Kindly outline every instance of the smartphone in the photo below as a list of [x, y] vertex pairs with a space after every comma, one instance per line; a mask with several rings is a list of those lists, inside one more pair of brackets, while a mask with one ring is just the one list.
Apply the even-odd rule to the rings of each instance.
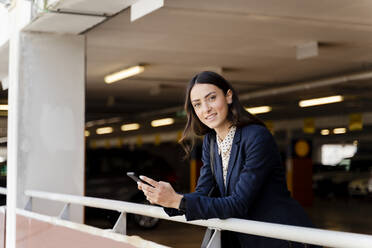
[[153, 187], [153, 186], [146, 182], [142, 180], [133, 172], [127, 172], [127, 176], [128, 176], [134, 180], [134, 181], [143, 183], [148, 185], [152, 187]]

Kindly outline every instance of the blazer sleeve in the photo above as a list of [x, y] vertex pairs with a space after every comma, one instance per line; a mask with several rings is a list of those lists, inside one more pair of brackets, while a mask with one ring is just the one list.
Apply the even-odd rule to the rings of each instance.
[[[200, 174], [195, 191], [195, 192], [191, 193], [194, 195], [207, 196], [210, 190], [214, 185], [214, 183], [212, 173], [210, 167], [210, 162], [209, 151], [210, 147], [209, 144], [209, 136], [214, 134], [206, 134], [203, 141], [202, 152], [202, 159], [203, 165], [200, 170]], [[163, 207], [164, 211], [170, 216], [174, 216], [186, 214], [184, 212], [177, 209], [171, 208], [167, 208]], [[187, 203], [187, 198], [186, 201]]]
[[174, 208], [171, 208], [163, 207], [163, 209], [167, 215], [171, 217], [176, 216], [177, 216], [185, 214], [184, 212]]
[[[243, 167], [234, 189], [230, 196], [215, 198], [208, 197], [204, 194], [198, 194], [192, 193], [184, 195], [187, 203], [186, 211], [185, 215], [187, 220], [203, 219], [218, 218], [223, 219], [235, 217], [236, 218], [243, 218], [247, 216], [250, 206], [256, 197], [267, 178], [275, 163], [277, 163], [277, 158], [275, 154], [276, 146], [272, 136], [266, 128], [259, 128], [254, 135], [241, 136], [245, 141], [241, 141], [240, 145], [244, 146], [245, 157], [243, 162]], [[202, 184], [200, 191], [205, 193], [204, 189], [210, 186], [207, 175], [201, 174], [205, 177], [198, 181]], [[209, 158], [209, 150], [203, 149], [203, 153], [206, 154], [205, 158]], [[208, 173], [208, 169], [205, 167], [203, 173]]]

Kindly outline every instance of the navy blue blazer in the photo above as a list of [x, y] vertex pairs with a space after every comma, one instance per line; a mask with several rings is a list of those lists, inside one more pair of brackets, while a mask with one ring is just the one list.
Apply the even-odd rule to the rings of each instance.
[[[214, 145], [215, 161], [214, 165], [216, 181], [222, 197], [214, 198], [206, 196], [213, 185], [213, 177], [210, 167], [210, 149], [209, 145], [210, 135], [215, 135], [214, 132], [206, 135], [203, 142], [202, 161], [203, 163], [195, 192], [183, 195], [186, 200], [186, 209], [185, 216], [187, 220], [218, 218], [222, 219], [231, 218], [239, 218], [267, 222], [312, 227], [311, 222], [302, 208], [290, 195], [286, 185], [285, 170], [280, 157], [278, 149], [273, 137], [266, 127], [258, 125], [249, 125], [237, 129], [233, 141], [226, 180], [226, 187], [224, 184], [221, 158], [218, 152], [217, 142]], [[239, 233], [235, 233], [242, 247], [288, 247], [288, 242], [286, 241]], [[165, 209], [170, 216], [178, 213], [169, 209]]]

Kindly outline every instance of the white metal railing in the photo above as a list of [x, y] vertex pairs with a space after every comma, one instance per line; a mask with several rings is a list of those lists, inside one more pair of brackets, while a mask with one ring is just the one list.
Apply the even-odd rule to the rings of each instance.
[[[232, 218], [223, 220], [219, 219], [200, 220], [192, 221], [186, 221], [184, 216], [169, 217], [161, 207], [132, 203], [114, 200], [110, 200], [97, 198], [46, 192], [31, 190], [26, 190], [25, 195], [31, 198], [26, 208], [31, 209], [32, 198], [39, 198], [67, 203], [60, 216], [61, 218], [66, 217], [66, 211], [71, 203], [85, 206], [118, 211], [122, 213], [113, 230], [125, 233], [126, 229], [126, 221], [125, 214], [130, 213], [142, 215], [173, 221], [203, 226], [220, 231], [225, 230], [274, 238], [293, 241], [302, 243], [319, 245], [338, 248], [372, 248], [372, 235], [360, 234], [311, 228], [293, 226]], [[214, 247], [212, 238], [209, 247]], [[215, 238], [219, 238], [219, 232], [216, 232]]]

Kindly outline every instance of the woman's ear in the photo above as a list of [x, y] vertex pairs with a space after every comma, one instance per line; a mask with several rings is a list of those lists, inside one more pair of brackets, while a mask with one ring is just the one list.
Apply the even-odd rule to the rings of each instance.
[[233, 93], [232, 93], [231, 89], [229, 89], [226, 94], [226, 100], [228, 104], [231, 104], [232, 102], [232, 97]]

